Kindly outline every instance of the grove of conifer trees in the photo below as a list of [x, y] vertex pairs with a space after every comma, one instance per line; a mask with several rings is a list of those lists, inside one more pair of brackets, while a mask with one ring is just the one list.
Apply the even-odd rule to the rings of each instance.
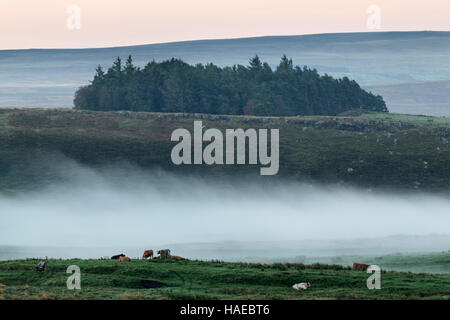
[[190, 65], [179, 59], [172, 59], [158, 63], [153, 60], [142, 69], [134, 66], [130, 55], [124, 65], [119, 57], [105, 73], [99, 65], [91, 84], [78, 89], [75, 95], [74, 104], [76, 109], [96, 110], [100, 111], [121, 110], [156, 112], [177, 112], [246, 115], [277, 116], [312, 115], [334, 115], [354, 109], [383, 112], [388, 111], [382, 97], [365, 91], [355, 82], [347, 78], [337, 79], [327, 75], [320, 75], [317, 70], [304, 67], [294, 66], [292, 60], [284, 56], [275, 70], [256, 56], [250, 60], [248, 66], [239, 65], [221, 68], [211, 63], [207, 64]]

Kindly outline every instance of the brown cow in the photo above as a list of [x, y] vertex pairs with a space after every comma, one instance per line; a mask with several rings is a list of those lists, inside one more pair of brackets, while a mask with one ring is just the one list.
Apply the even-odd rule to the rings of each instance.
[[144, 259], [153, 258], [154, 253], [153, 250], [145, 250], [142, 257]]
[[353, 265], [353, 269], [356, 270], [361, 270], [366, 271], [368, 267], [369, 267], [371, 266], [367, 264], [363, 264], [357, 263], [355, 262]]
[[179, 257], [181, 256], [170, 255], [170, 258], [173, 259], [179, 260], [183, 260], [185, 258]]
[[119, 257], [119, 261], [122, 262], [131, 262], [131, 259], [130, 258], [125, 256], [124, 257], [120, 256], [122, 257]]

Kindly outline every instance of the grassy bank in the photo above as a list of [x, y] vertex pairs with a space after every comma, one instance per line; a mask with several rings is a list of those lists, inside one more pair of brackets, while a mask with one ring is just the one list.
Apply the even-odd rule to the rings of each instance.
[[171, 132], [178, 127], [193, 131], [193, 120], [202, 120], [206, 128], [278, 128], [280, 132], [280, 177], [296, 180], [345, 183], [367, 187], [389, 187], [407, 189], [450, 190], [450, 173], [448, 169], [450, 158], [450, 119], [415, 116], [384, 114], [366, 114], [354, 116], [326, 117], [256, 117], [209, 115], [117, 112], [90, 112], [86, 111], [38, 109], [1, 109], [0, 114], [0, 187], [4, 190], [14, 190], [34, 182], [41, 183], [58, 178], [46, 158], [51, 154], [65, 155], [82, 163], [95, 166], [124, 161], [146, 168], [159, 168], [182, 173], [233, 176], [240, 176], [245, 173], [259, 178], [259, 165], [233, 166], [174, 166], [170, 159], [170, 152], [175, 143], [170, 141]]
[[[349, 268], [335, 265], [271, 264], [259, 264], [189, 261], [134, 260], [130, 262], [121, 262], [113, 260], [49, 260], [47, 272], [35, 272], [34, 268], [38, 260], [29, 260], [5, 261], [0, 262], [0, 299], [450, 299], [450, 275], [439, 275], [392, 272], [382, 272], [382, 290], [367, 290], [366, 281], [369, 275], [364, 272], [350, 270]], [[66, 288], [67, 275], [66, 270], [69, 265], [78, 265], [81, 270], [81, 290], [71, 291]], [[143, 289], [140, 280], [151, 280], [161, 282], [163, 287], [155, 289]], [[294, 283], [310, 281], [312, 287], [305, 291], [297, 291], [290, 288]]]

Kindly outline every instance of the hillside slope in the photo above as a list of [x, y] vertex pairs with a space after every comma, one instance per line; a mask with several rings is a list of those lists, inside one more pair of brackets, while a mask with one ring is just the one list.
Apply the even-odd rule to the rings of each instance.
[[367, 114], [359, 116], [323, 117], [255, 117], [212, 115], [115, 112], [102, 112], [46, 109], [2, 109], [0, 113], [0, 186], [4, 189], [14, 189], [58, 178], [51, 161], [44, 158], [54, 154], [63, 155], [85, 164], [96, 166], [123, 161], [146, 168], [161, 168], [183, 174], [216, 175], [242, 179], [242, 173], [263, 180], [259, 175], [260, 165], [187, 165], [175, 166], [170, 159], [171, 149], [177, 143], [169, 141], [172, 131], [178, 128], [185, 128], [193, 132], [193, 120], [202, 120], [206, 128], [230, 129], [243, 128], [278, 128], [280, 132], [280, 168], [278, 177], [297, 180], [345, 183], [369, 187], [395, 187], [405, 189], [429, 189], [445, 191], [450, 189], [450, 119], [389, 114]]

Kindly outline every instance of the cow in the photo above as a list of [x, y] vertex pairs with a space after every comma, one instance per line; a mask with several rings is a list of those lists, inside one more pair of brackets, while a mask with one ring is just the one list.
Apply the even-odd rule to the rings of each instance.
[[121, 257], [125, 257], [125, 254], [122, 253], [122, 254], [112, 256], [111, 259], [116, 260], [117, 260]]
[[45, 261], [41, 261], [37, 264], [36, 269], [36, 271], [41, 271], [45, 272], [47, 268], [47, 262]]
[[144, 259], [153, 258], [154, 253], [153, 250], [145, 250], [142, 257]]
[[179, 257], [181, 256], [170, 255], [170, 258], [173, 259], [179, 260], [183, 260], [185, 258]]
[[371, 266], [367, 264], [363, 264], [355, 262], [354, 264], [353, 262], [353, 270], [359, 270], [366, 271], [368, 267], [369, 267]]
[[119, 256], [119, 261], [122, 262], [131, 262], [131, 259], [130, 258], [125, 256], [121, 256], [120, 258]]
[[170, 250], [168, 249], [163, 249], [156, 252], [159, 254], [161, 259], [165, 259], [170, 257], [171, 256], [170, 254]]
[[309, 282], [301, 282], [303, 283], [298, 283], [293, 285], [292, 288], [296, 290], [305, 290], [311, 286]]

